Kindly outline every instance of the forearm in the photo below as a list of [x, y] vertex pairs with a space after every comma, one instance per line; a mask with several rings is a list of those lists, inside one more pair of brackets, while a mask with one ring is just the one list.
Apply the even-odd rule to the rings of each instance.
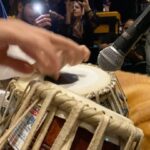
[[66, 24], [68, 24], [66, 25], [71, 24], [71, 15], [70, 11], [67, 11], [66, 14]]
[[91, 5], [88, 5], [84, 7], [85, 9], [85, 13], [91, 11], [92, 10], [90, 6]]
[[11, 33], [11, 29], [9, 29], [7, 22], [9, 21], [2, 19], [0, 19], [0, 45], [2, 45], [4, 43], [8, 43], [8, 41], [11, 37], [11, 35], [8, 31], [10, 30]]
[[98, 26], [99, 26], [100, 22], [101, 22], [100, 18], [96, 15], [96, 13], [91, 10], [90, 11], [85, 13], [85, 20], [87, 20], [93, 30]]
[[[28, 33], [23, 33], [23, 27], [19, 26], [19, 25], [23, 24], [21, 25], [23, 26], [25, 23], [19, 20], [15, 19], [10, 19], [4, 20], [6, 19], [0, 19], [0, 44], [11, 44], [22, 43], [20, 42], [24, 39], [22, 38], [26, 36], [23, 35]], [[28, 26], [30, 26], [29, 24]]]

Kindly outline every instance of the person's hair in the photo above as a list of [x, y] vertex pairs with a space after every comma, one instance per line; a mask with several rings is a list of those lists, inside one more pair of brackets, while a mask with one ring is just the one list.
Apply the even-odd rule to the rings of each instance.
[[82, 10], [84, 9], [84, 8], [81, 2], [83, 1], [79, 0], [73, 0], [73, 2], [75, 2], [79, 4]]
[[80, 8], [83, 8], [83, 6], [81, 2], [84, 2], [81, 0], [72, 0], [75, 2], [80, 3], [78, 4], [82, 7]]

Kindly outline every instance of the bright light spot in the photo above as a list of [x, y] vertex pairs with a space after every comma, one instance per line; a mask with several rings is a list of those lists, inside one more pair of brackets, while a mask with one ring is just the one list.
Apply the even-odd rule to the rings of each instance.
[[36, 3], [32, 5], [34, 6], [33, 7], [34, 11], [40, 14], [42, 14], [43, 10], [43, 7], [41, 3]]

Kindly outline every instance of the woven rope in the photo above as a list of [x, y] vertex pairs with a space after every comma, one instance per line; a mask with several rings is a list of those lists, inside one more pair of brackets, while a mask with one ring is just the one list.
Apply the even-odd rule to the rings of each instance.
[[134, 145], [132, 145], [134, 142], [135, 137], [136, 133], [136, 131], [134, 127], [131, 132], [131, 134], [124, 148], [124, 150], [134, 149], [131, 147]]
[[31, 98], [33, 95], [37, 87], [40, 86], [41, 83], [38, 82], [34, 84], [33, 85], [27, 96], [26, 95], [25, 99], [22, 99], [22, 104], [20, 108], [14, 118], [12, 123], [12, 125], [14, 121], [15, 123], [17, 119], [23, 114], [30, 102]]
[[[23, 150], [27, 149], [30, 144], [33, 137], [35, 135], [36, 129], [40, 122], [42, 118], [51, 104], [55, 107], [60, 107], [58, 108], [62, 110], [69, 114], [68, 119], [67, 117], [66, 122], [63, 127], [55, 141], [52, 147], [53, 150], [59, 150], [63, 147], [70, 136], [70, 132], [76, 131], [77, 127], [79, 124], [79, 120], [88, 124], [94, 127], [97, 126], [97, 128], [90, 144], [90, 150], [97, 150], [98, 147], [102, 145], [102, 141], [105, 131], [109, 132], [110, 134], [114, 134], [119, 137], [120, 136], [125, 142], [126, 140], [125, 146], [128, 148], [130, 144], [131, 146], [133, 141], [139, 144], [143, 135], [133, 124], [130, 120], [111, 111], [105, 108], [94, 103], [83, 97], [79, 96], [51, 83], [45, 82], [42, 83], [38, 82], [39, 83], [34, 83], [31, 89], [28, 93], [24, 99], [18, 114], [17, 115], [15, 123], [10, 127], [0, 139], [0, 145], [2, 149], [4, 139], [5, 141], [8, 137], [12, 131], [24, 117], [28, 110], [29, 113], [29, 108], [26, 110], [27, 107], [31, 105], [30, 102], [32, 96], [39, 97], [44, 100], [44, 101], [41, 107], [39, 115], [37, 117], [35, 122], [32, 127], [30, 134], [24, 144]], [[38, 98], [36, 103], [40, 101]], [[54, 114], [53, 113], [51, 117], [52, 119]], [[96, 139], [97, 136], [101, 139]], [[71, 141], [73, 141], [73, 135]], [[52, 122], [50, 121], [49, 125]], [[104, 116], [104, 121], [103, 119]], [[98, 132], [101, 131], [103, 132]]]
[[40, 149], [42, 143], [45, 137], [49, 127], [52, 122], [56, 112], [56, 107], [50, 107], [49, 110], [50, 110], [47, 115], [46, 120], [44, 122], [44, 124], [43, 124], [39, 134], [38, 133], [38, 137], [37, 137], [35, 142], [32, 148], [32, 150], [36, 150]]
[[[115, 130], [113, 129], [117, 129], [119, 131], [117, 131], [119, 134], [120, 135], [124, 134], [126, 138], [126, 135], [129, 139], [130, 135], [131, 131], [132, 133], [133, 127], [136, 131], [136, 128], [129, 122], [122, 123], [125, 121], [123, 120], [117, 121], [117, 119], [113, 118], [112, 121], [113, 119], [114, 123], [109, 122], [111, 123], [108, 125], [109, 131], [111, 131], [111, 132]], [[98, 116], [97, 120], [98, 119], [97, 121], [100, 120], [100, 116], [101, 118], [100, 114], [99, 116], [100, 112], [97, 112], [96, 109], [92, 108], [88, 108], [88, 106], [86, 110], [85, 108], [87, 107], [84, 107], [84, 108], [81, 115], [80, 114], [80, 119], [84, 119], [82, 120], [85, 121], [84, 118], [89, 121], [90, 118], [90, 120], [95, 120], [96, 122], [96, 116], [97, 118]], [[57, 96], [56, 94], [57, 99], [54, 100], [58, 102], [55, 102], [59, 105], [60, 105], [60, 103], [63, 103], [64, 104], [64, 100], [65, 101], [69, 101], [69, 99], [67, 100], [65, 96], [66, 95], [61, 95], [61, 94], [60, 92]], [[71, 102], [72, 103], [66, 102], [65, 103], [65, 104], [66, 105], [61, 105], [62, 110], [64, 106], [64, 109], [66, 109], [70, 107], [72, 106], [70, 105], [75, 105]], [[61, 99], [61, 102], [59, 103], [58, 101]], [[65, 99], [62, 98], [65, 97]], [[128, 144], [129, 143], [125, 144], [128, 145]], [[71, 106], [66, 106], [69, 105]], [[93, 121], [90, 121], [90, 123], [91, 122]], [[83, 117], [82, 115], [83, 113]], [[123, 124], [125, 125], [122, 125]]]
[[98, 125], [98, 127], [97, 127], [93, 137], [90, 144], [88, 148], [88, 150], [97, 150], [102, 149], [103, 140], [104, 138], [104, 134], [107, 128], [110, 118], [108, 116], [104, 115], [100, 116], [102, 117]]
[[63, 127], [60, 132], [53, 145], [52, 146], [51, 150], [60, 150], [68, 139], [69, 135], [74, 128], [76, 128], [76, 127], [78, 123], [78, 119], [82, 110], [83, 106], [78, 103], [76, 103], [72, 109]]
[[27, 150], [32, 140], [32, 139], [34, 136], [36, 132], [36, 130], [38, 127], [48, 108], [53, 99], [53, 98], [56, 94], [57, 93], [59, 92], [55, 90], [56, 91], [51, 92], [51, 94], [48, 94], [45, 89], [43, 89], [45, 92], [46, 96], [43, 102], [39, 113], [32, 127], [30, 132], [25, 141], [23, 147], [22, 145], [22, 150]]
[[5, 131], [4, 135], [0, 138], [0, 149], [2, 149], [5, 143], [5, 141], [10, 135], [15, 128], [24, 118], [36, 104], [37, 104], [38, 100], [35, 100], [30, 106], [23, 114], [20, 118], [19, 117], [17, 121], [16, 119], [16, 121], [9, 129]]
[[118, 111], [116, 109], [115, 110], [117, 113], [119, 111], [120, 114], [123, 115], [124, 115], [123, 112], [120, 107], [119, 102], [113, 90], [110, 88], [110, 90], [112, 94], [115, 105], [116, 103], [116, 108], [117, 106]]

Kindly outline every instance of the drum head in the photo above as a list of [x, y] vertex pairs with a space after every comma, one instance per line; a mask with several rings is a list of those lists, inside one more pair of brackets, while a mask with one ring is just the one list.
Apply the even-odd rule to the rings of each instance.
[[111, 78], [109, 74], [106, 72], [97, 67], [92, 65], [88, 65], [80, 64], [81, 65], [71, 66], [65, 66], [61, 71], [61, 73], [60, 80], [58, 81], [61, 86], [68, 89], [68, 90], [72, 90], [71, 91], [81, 95], [85, 95], [85, 96], [93, 91], [100, 91], [104, 89], [111, 82]]

